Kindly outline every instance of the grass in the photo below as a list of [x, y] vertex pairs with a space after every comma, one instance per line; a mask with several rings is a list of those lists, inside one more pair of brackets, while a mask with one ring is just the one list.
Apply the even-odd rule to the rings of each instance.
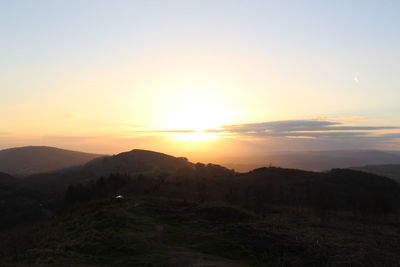
[[309, 210], [284, 207], [272, 207], [261, 217], [241, 209], [219, 203], [197, 204], [170, 199], [154, 198], [126, 198], [121, 200], [112, 199], [92, 202], [73, 207], [52, 221], [28, 227], [15, 229], [0, 233], [1, 242], [0, 253], [0, 266], [205, 266], [400, 266], [400, 257], [398, 250], [400, 246], [400, 224], [397, 216], [383, 218], [378, 222], [366, 222], [344, 212], [338, 213], [330, 213], [323, 222]]

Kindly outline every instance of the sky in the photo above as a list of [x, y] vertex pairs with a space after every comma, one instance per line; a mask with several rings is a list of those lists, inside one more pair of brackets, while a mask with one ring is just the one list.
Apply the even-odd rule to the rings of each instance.
[[0, 149], [28, 145], [46, 145], [98, 153], [115, 153], [140, 148], [188, 156], [195, 155], [261, 154], [270, 151], [350, 149], [373, 149], [400, 150], [400, 48], [400, 0], [365, 1], [345, 0], [330, 1], [302, 0], [265, 1], [247, 0], [204, 0], [200, 1], [150, 0], [137, 1], [129, 0], [14, 0], [0, 2]]

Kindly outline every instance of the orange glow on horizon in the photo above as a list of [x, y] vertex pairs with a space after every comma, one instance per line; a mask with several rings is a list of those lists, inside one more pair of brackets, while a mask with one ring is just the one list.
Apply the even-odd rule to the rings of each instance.
[[218, 138], [218, 135], [214, 134], [215, 133], [210, 133], [202, 131], [193, 131], [195, 132], [176, 133], [173, 138], [175, 140], [185, 142], [203, 142]]

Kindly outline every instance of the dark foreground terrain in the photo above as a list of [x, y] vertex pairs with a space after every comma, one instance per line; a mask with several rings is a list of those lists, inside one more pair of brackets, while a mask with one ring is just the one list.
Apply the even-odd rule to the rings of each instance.
[[271, 167], [256, 169], [247, 173], [239, 173], [214, 164], [191, 163], [186, 159], [149, 151], [134, 150], [118, 155], [96, 159], [84, 165], [49, 173], [32, 175], [23, 179], [4, 174], [0, 175], [0, 266], [181, 266], [386, 266], [400, 266], [400, 185], [393, 180], [385, 177], [353, 170], [336, 169], [326, 172], [315, 172]]
[[263, 217], [231, 206], [218, 203], [199, 204], [160, 198], [141, 198], [111, 199], [91, 202], [73, 207], [53, 221], [24, 227], [1, 233], [0, 261], [2, 266], [399, 266], [400, 262], [399, 250], [400, 244], [400, 221], [398, 216], [388, 216], [377, 219], [357, 218], [346, 212], [331, 213], [323, 221], [310, 210], [290, 207], [270, 207]]

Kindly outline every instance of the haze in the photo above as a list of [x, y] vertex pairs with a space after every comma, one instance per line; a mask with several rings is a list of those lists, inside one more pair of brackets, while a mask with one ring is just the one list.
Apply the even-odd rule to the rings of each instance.
[[400, 136], [400, 77], [398, 73], [400, 66], [399, 1], [113, 1], [44, 1], [4, 1], [0, 3], [0, 149], [28, 145], [46, 145], [96, 153], [115, 153], [136, 148], [147, 149], [188, 156], [257, 155], [266, 151], [363, 149], [400, 150], [399, 140]]

